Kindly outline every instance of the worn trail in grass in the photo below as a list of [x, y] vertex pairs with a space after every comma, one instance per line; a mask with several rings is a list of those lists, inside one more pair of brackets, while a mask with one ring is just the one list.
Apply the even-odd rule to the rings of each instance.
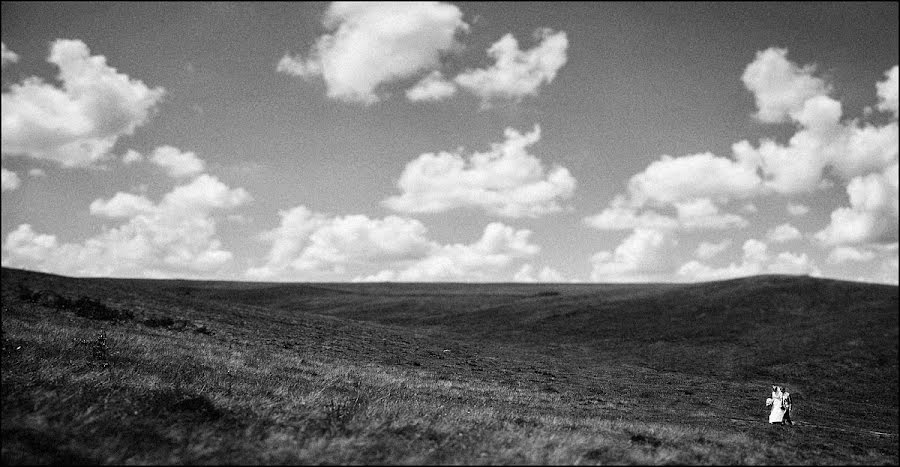
[[[897, 463], [897, 288], [812, 279], [769, 276], [698, 285], [499, 285], [353, 284], [286, 285], [207, 282], [74, 279], [3, 268], [2, 459], [4, 463], [68, 462], [129, 463], [872, 463]], [[786, 384], [795, 395], [797, 427], [779, 427], [766, 424], [765, 389], [772, 383]]]

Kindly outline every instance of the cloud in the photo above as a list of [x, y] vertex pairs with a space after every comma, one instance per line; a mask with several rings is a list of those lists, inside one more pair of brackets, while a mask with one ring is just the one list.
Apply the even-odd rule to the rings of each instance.
[[628, 183], [630, 197], [636, 205], [641, 206], [649, 202], [666, 205], [706, 198], [721, 202], [736, 198], [747, 198], [758, 194], [761, 187], [761, 181], [754, 168], [710, 153], [702, 153], [675, 158], [665, 155], [631, 178]]
[[471, 244], [456, 244], [442, 245], [428, 238], [426, 227], [417, 220], [393, 216], [374, 220], [364, 215], [332, 216], [313, 212], [302, 205], [280, 213], [281, 221], [279, 226], [262, 234], [261, 238], [271, 245], [264, 265], [247, 269], [246, 278], [258, 280], [293, 278], [310, 279], [329, 274], [344, 274], [350, 269], [378, 269], [377, 273], [356, 277], [362, 281], [436, 281], [440, 280], [471, 281], [496, 280], [503, 277], [516, 259], [536, 255], [540, 248], [529, 242], [531, 231], [514, 229], [499, 223], [490, 223], [479, 240]]
[[329, 7], [322, 22], [328, 33], [319, 38], [307, 57], [285, 55], [278, 64], [277, 71], [308, 79], [319, 75], [324, 79], [329, 97], [349, 102], [371, 104], [381, 99], [377, 92], [380, 85], [414, 76], [425, 70], [435, 70], [440, 64], [441, 54], [459, 47], [455, 37], [457, 33], [469, 30], [462, 18], [462, 13], [455, 5], [439, 2], [334, 2]]
[[809, 207], [805, 205], [797, 203], [793, 203], [789, 202], [786, 206], [786, 209], [789, 214], [793, 216], [797, 216], [797, 217], [806, 215], [809, 211]]
[[870, 261], [876, 257], [875, 253], [867, 249], [844, 246], [840, 247], [837, 247], [831, 250], [827, 259], [829, 263], [838, 264], [849, 262], [865, 262]]
[[695, 251], [695, 256], [704, 260], [713, 258], [730, 247], [732, 243], [732, 239], [725, 239], [717, 243], [705, 242], [700, 243]]
[[614, 251], [601, 251], [592, 256], [591, 261], [592, 265], [591, 280], [597, 282], [637, 282], [658, 277], [670, 271], [672, 266], [671, 253], [677, 244], [675, 237], [669, 232], [650, 229], [638, 228], [618, 245]]
[[545, 266], [535, 275], [535, 267], [529, 263], [530, 264], [525, 264], [513, 275], [513, 281], [517, 282], [534, 283], [558, 283], [567, 281], [564, 275], [551, 267]]
[[876, 84], [877, 95], [879, 99], [878, 105], [878, 109], [887, 112], [893, 112], [894, 118], [898, 118], [898, 72], [898, 65], [885, 72], [885, 80]]
[[540, 43], [532, 49], [525, 51], [520, 51], [518, 42], [512, 34], [507, 34], [487, 49], [487, 54], [496, 62], [487, 69], [471, 69], [457, 75], [454, 80], [459, 86], [480, 97], [484, 106], [494, 100], [499, 99], [521, 100], [525, 96], [536, 95], [541, 84], [553, 82], [558, 71], [567, 61], [568, 38], [565, 32], [556, 32], [545, 28], [536, 31], [536, 36], [540, 39]]
[[630, 230], [638, 228], [661, 230], [672, 230], [676, 229], [691, 230], [717, 230], [746, 227], [748, 223], [743, 217], [733, 214], [719, 212], [719, 208], [710, 200], [706, 198], [701, 198], [683, 202], [675, 203], [676, 217], [661, 214], [652, 209], [640, 209], [630, 206], [628, 200], [623, 195], [617, 195], [609, 206], [598, 214], [584, 218], [584, 222], [588, 225], [599, 230]]
[[[170, 146], [162, 146], [154, 149], [149, 157], [150, 161], [164, 169], [172, 178], [179, 178], [190, 177], [202, 173], [205, 169], [205, 162], [197, 157], [194, 152], [187, 151], [183, 152], [177, 148]], [[122, 160], [129, 158], [133, 151], [129, 151]]]
[[438, 101], [446, 99], [452, 96], [456, 93], [457, 87], [453, 82], [446, 80], [441, 72], [434, 71], [426, 76], [411, 88], [406, 91], [406, 95], [409, 100], [414, 102], [425, 101]]
[[[788, 83], [780, 83], [788, 87], [784, 91], [787, 95], [806, 96], [801, 100], [792, 101], [789, 111], [784, 112], [780, 118], [797, 124], [799, 128], [785, 146], [771, 139], [763, 139], [756, 148], [747, 141], [741, 141], [733, 145], [732, 149], [736, 159], [749, 166], [757, 168], [763, 173], [766, 188], [782, 194], [791, 194], [811, 192], [822, 186], [827, 173], [843, 181], [882, 170], [898, 160], [898, 129], [896, 120], [882, 126], [863, 124], [856, 120], [842, 122], [842, 107], [840, 102], [822, 93], [795, 93]], [[881, 108], [890, 110], [890, 78], [892, 71], [887, 71], [888, 80], [878, 85], [878, 90]], [[761, 106], [759, 91], [748, 85], [749, 90], [757, 92], [757, 104]]]
[[755, 239], [748, 239], [743, 245], [743, 257], [741, 263], [732, 263], [725, 267], [716, 268], [696, 260], [692, 260], [684, 264], [678, 269], [676, 274], [683, 279], [694, 281], [718, 280], [755, 275], [764, 273], [781, 274], [801, 274], [820, 275], [821, 272], [805, 253], [799, 255], [789, 252], [782, 252], [773, 257], [768, 252], [768, 244]]
[[28, 171], [29, 176], [37, 178], [46, 176], [46, 173], [42, 168], [33, 168]]
[[143, 82], [131, 78], [107, 65], [105, 56], [92, 54], [82, 41], [60, 39], [53, 42], [48, 61], [59, 68], [58, 78], [62, 84], [61, 88], [43, 82], [40, 78], [32, 77], [11, 86], [8, 92], [2, 93], [2, 151], [4, 155], [23, 154], [34, 157], [55, 160], [66, 166], [84, 166], [103, 158], [121, 136], [133, 134], [135, 129], [145, 123], [165, 92], [162, 88], [149, 89]]
[[54, 235], [36, 233], [29, 224], [23, 224], [9, 234], [3, 244], [3, 265], [78, 276], [153, 277], [213, 277], [232, 260], [232, 253], [224, 248], [216, 235], [216, 222], [214, 215], [217, 211], [233, 209], [250, 201], [250, 195], [242, 188], [231, 189], [213, 176], [203, 174], [187, 184], [176, 187], [156, 203], [140, 195], [119, 192], [109, 200], [98, 199], [90, 204], [91, 215], [105, 218], [126, 220], [123, 224], [113, 228], [104, 228], [102, 232], [79, 243], [60, 243]]
[[[674, 158], [666, 154], [629, 179], [626, 194], [617, 194], [602, 213], [585, 218], [586, 224], [602, 230], [653, 229], [658, 230], [731, 228], [748, 226], [748, 222], [740, 216], [719, 212], [727, 203], [773, 195], [789, 195], [813, 192], [836, 183], [846, 183], [851, 205], [833, 211], [830, 225], [813, 236], [824, 246], [875, 244], [897, 241], [897, 194], [898, 124], [895, 111], [894, 120], [882, 125], [844, 119], [841, 103], [829, 96], [832, 87], [823, 79], [815, 75], [815, 66], [799, 66], [789, 61], [785, 49], [771, 48], [757, 53], [756, 59], [745, 69], [742, 80], [755, 97], [759, 120], [768, 123], [793, 123], [796, 131], [784, 145], [772, 139], [763, 139], [755, 146], [746, 140], [733, 144], [731, 157], [720, 157], [710, 153], [701, 153]], [[682, 277], [710, 279], [757, 274], [762, 272], [819, 273], [816, 266], [805, 254], [784, 253], [751, 259], [722, 268], [715, 268], [695, 260], [684, 264], [677, 274]], [[884, 74], [886, 79], [876, 85], [880, 110], [892, 111], [896, 97], [896, 71], [896, 66]], [[795, 227], [785, 224], [769, 232], [768, 241], [788, 241], [803, 237]], [[787, 209], [791, 215], [800, 216], [810, 212], [805, 205], [789, 203]], [[600, 256], [601, 264], [610, 263], [611, 252]], [[763, 244], [744, 244], [752, 248]]]
[[5, 67], [10, 64], [18, 62], [19, 58], [19, 55], [8, 49], [5, 43], [0, 42], [0, 66]]
[[812, 75], [816, 68], [812, 65], [800, 67], [787, 59], [787, 49], [770, 48], [763, 51], [757, 52], [755, 60], [747, 66], [741, 78], [747, 89], [753, 92], [758, 110], [756, 115], [759, 120], [769, 123], [777, 123], [786, 121], [790, 115], [802, 108], [807, 99], [817, 96], [826, 95], [830, 89], [823, 80]]
[[21, 183], [20, 179], [16, 173], [5, 168], [2, 168], [2, 191], [11, 191], [17, 189]]
[[127, 165], [133, 164], [142, 161], [144, 158], [142, 154], [134, 150], [130, 149], [122, 156], [122, 162]]
[[849, 196], [850, 207], [841, 207], [832, 212], [830, 224], [822, 230], [815, 234], [815, 238], [824, 245], [831, 246], [850, 244], [879, 243], [895, 242], [898, 238], [898, 164], [894, 163], [881, 173], [875, 173], [852, 179], [847, 186], [846, 190]]
[[[745, 227], [749, 222], [740, 215], [720, 212], [719, 204], [724, 204], [733, 199], [743, 199], [757, 195], [763, 183], [753, 167], [708, 153], [701, 153], [675, 158], [665, 155], [628, 180], [628, 195], [617, 195], [606, 209], [597, 215], [586, 217], [585, 222], [592, 227], [603, 230], [618, 230], [636, 228], [669, 229], [725, 229]], [[653, 207], [675, 209], [676, 217], [659, 214]]]
[[494, 143], [488, 152], [472, 154], [466, 161], [460, 153], [425, 153], [407, 164], [398, 182], [402, 194], [386, 198], [382, 204], [393, 210], [407, 213], [440, 212], [463, 207], [473, 207], [482, 209], [490, 214], [514, 218], [527, 217], [537, 217], [562, 210], [560, 201], [571, 198], [575, 190], [576, 182], [567, 169], [557, 166], [547, 170], [539, 159], [527, 152], [526, 148], [540, 140], [540, 127], [536, 125], [531, 132], [522, 134], [512, 128], [507, 128], [504, 133], [506, 140], [501, 143]]
[[609, 207], [598, 214], [586, 217], [582, 220], [589, 226], [601, 230], [633, 230], [638, 228], [660, 230], [671, 230], [679, 227], [678, 219], [664, 215], [652, 210], [639, 213], [637, 209], [628, 206], [624, 197], [620, 195], [611, 202]]
[[788, 223], [784, 223], [775, 227], [768, 232], [766, 237], [768, 241], [776, 243], [784, 243], [795, 240], [798, 240], [802, 238], [801, 232], [794, 226]]

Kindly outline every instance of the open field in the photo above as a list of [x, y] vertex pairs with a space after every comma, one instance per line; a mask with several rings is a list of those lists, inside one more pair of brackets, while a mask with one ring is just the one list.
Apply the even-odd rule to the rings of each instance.
[[[69, 278], [4, 268], [2, 274], [2, 462], [6, 463], [579, 463], [813, 463], [898, 464], [898, 287], [802, 277], [764, 276], [701, 284], [588, 285], [550, 284], [281, 284]], [[769, 426], [765, 402], [771, 384], [784, 384], [793, 395], [795, 427]]]

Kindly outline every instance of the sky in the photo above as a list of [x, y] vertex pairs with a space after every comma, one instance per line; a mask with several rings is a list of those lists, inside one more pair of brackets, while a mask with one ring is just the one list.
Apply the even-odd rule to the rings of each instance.
[[774, 273], [896, 284], [898, 280], [898, 10], [897, 3], [280, 3], [3, 3], [2, 11], [2, 266], [77, 276], [176, 278], [270, 281], [627, 282], [693, 282]]

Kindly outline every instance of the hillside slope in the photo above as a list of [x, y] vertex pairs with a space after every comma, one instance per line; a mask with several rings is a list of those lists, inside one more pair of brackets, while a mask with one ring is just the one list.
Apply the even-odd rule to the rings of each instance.
[[[283, 284], [71, 278], [3, 268], [2, 275], [3, 311], [3, 463], [64, 462], [119, 462], [612, 463], [897, 463], [898, 316], [896, 287], [787, 276], [764, 276], [701, 284], [590, 285], [554, 284]], [[782, 429], [765, 424], [767, 387], [778, 382], [795, 394], [797, 427]]]

